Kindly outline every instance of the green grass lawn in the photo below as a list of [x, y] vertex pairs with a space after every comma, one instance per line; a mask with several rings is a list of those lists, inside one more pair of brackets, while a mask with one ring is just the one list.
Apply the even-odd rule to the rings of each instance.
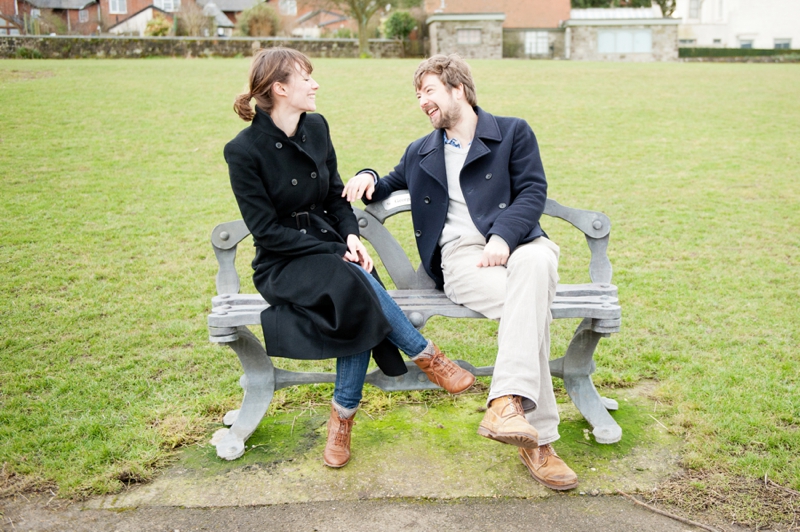
[[[0, 368], [0, 460], [6, 487], [54, 484], [62, 495], [112, 492], [128, 482], [148, 479], [176, 448], [209, 437], [224, 412], [238, 406], [240, 366], [233, 353], [208, 343], [205, 319], [214, 290], [215, 259], [208, 240], [213, 225], [240, 217], [230, 190], [221, 148], [245, 125], [232, 111], [232, 100], [245, 84], [248, 59], [212, 60], [155, 59], [135, 61], [0, 61]], [[595, 381], [606, 390], [656, 380], [655, 417], [684, 440], [683, 461], [687, 467], [769, 480], [800, 490], [800, 403], [798, 347], [800, 343], [800, 127], [800, 70], [796, 65], [750, 64], [614, 64], [531, 61], [472, 61], [481, 106], [493, 113], [525, 117], [537, 133], [553, 198], [566, 205], [606, 212], [612, 220], [610, 254], [624, 312], [622, 332], [600, 343]], [[318, 60], [314, 76], [321, 84], [317, 109], [329, 119], [344, 178], [367, 165], [388, 172], [410, 141], [430, 131], [428, 121], [418, 109], [411, 82], [416, 60]], [[425, 332], [452, 354], [482, 365], [493, 361], [495, 325], [433, 319]], [[562, 247], [561, 277], [563, 282], [586, 282], [587, 246], [568, 226], [551, 222], [544, 227]], [[273, 409], [297, 408], [311, 399], [328, 400], [330, 386], [279, 392]], [[555, 323], [553, 355], [562, 353], [576, 323]], [[392, 224], [409, 251], [415, 253], [407, 219]], [[246, 291], [254, 291], [249, 280], [249, 245], [239, 256]], [[378, 410], [387, 395], [370, 388], [366, 400]]]

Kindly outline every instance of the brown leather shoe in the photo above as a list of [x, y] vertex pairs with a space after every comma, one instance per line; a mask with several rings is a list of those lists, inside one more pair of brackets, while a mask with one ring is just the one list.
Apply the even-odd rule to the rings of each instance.
[[509, 395], [495, 398], [491, 403], [478, 428], [478, 434], [487, 438], [519, 447], [534, 449], [538, 447], [538, 432], [526, 420], [521, 404], [521, 397]]
[[475, 378], [473, 374], [457, 365], [456, 363], [446, 357], [436, 346], [431, 343], [433, 353], [427, 353], [427, 349], [420, 355], [412, 359], [419, 368], [427, 375], [429, 380], [435, 384], [443, 388], [450, 393], [457, 394], [464, 392], [475, 382]]
[[327, 425], [328, 432], [326, 445], [323, 456], [324, 464], [333, 468], [338, 468], [342, 467], [348, 463], [350, 459], [350, 448], [351, 432], [354, 421], [355, 413], [349, 418], [341, 418], [335, 408], [332, 404], [330, 418]]
[[575, 488], [578, 484], [578, 478], [575, 472], [565, 464], [565, 463], [556, 453], [551, 444], [546, 444], [534, 449], [519, 449], [519, 456], [528, 469], [535, 480], [547, 487], [554, 490], [566, 490]]

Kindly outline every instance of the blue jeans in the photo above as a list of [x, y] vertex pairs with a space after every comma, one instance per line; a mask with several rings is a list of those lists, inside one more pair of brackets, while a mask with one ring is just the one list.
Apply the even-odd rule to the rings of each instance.
[[[390, 342], [411, 357], [415, 356], [423, 351], [427, 346], [427, 341], [408, 320], [397, 304], [375, 278], [358, 265], [351, 263], [368, 279], [379, 300], [384, 314], [393, 330], [387, 337]], [[362, 353], [350, 356], [337, 358], [337, 371], [334, 394], [334, 400], [341, 406], [349, 409], [356, 408], [359, 404], [362, 397], [362, 391], [370, 358], [370, 350]]]

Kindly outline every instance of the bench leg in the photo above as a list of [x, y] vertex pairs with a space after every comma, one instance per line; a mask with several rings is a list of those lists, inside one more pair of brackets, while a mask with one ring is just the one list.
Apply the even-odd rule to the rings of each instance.
[[593, 426], [593, 433], [598, 443], [609, 444], [620, 441], [622, 434], [622, 430], [607, 410], [616, 408], [616, 402], [612, 400], [601, 397], [594, 386], [591, 376], [595, 368], [593, 357], [595, 350], [602, 335], [591, 329], [591, 319], [587, 318], [579, 324], [564, 356], [550, 362], [551, 371], [552, 375], [562, 378], [566, 389], [573, 402], [584, 417]]
[[275, 372], [272, 362], [261, 343], [246, 327], [237, 327], [239, 338], [235, 341], [227, 344], [236, 352], [244, 370], [244, 377], [241, 381], [244, 389], [244, 396], [241, 408], [237, 411], [228, 412], [224, 420], [225, 424], [232, 424], [228, 433], [216, 444], [217, 454], [221, 459], [234, 460], [244, 455], [245, 442], [255, 430], [264, 416], [272, 400], [275, 388]]

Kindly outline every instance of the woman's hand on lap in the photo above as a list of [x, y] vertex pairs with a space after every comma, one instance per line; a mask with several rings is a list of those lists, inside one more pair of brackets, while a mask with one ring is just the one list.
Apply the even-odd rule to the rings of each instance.
[[350, 234], [347, 238], [347, 245], [348, 249], [343, 258], [345, 261], [357, 263], [368, 272], [371, 272], [373, 268], [373, 261], [366, 248], [363, 244], [358, 236], [354, 234]]

